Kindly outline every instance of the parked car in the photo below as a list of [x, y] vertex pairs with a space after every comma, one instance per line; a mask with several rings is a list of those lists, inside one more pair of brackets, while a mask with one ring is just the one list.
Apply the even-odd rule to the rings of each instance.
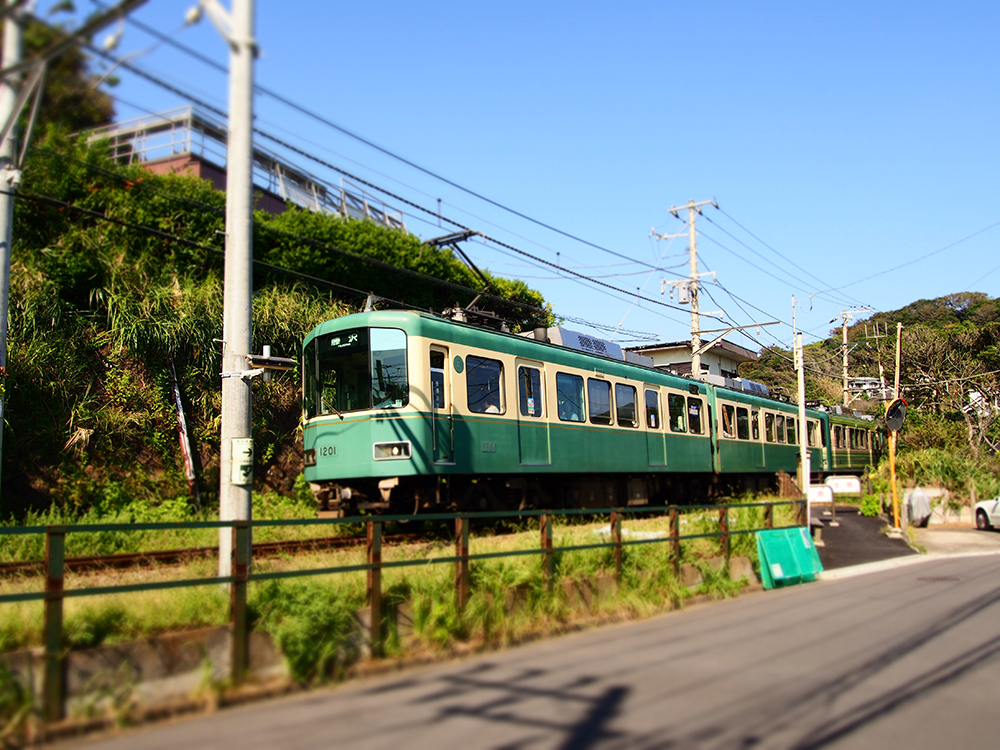
[[974, 511], [977, 528], [981, 530], [988, 530], [1000, 526], [1000, 494], [997, 497], [979, 502], [975, 506]]

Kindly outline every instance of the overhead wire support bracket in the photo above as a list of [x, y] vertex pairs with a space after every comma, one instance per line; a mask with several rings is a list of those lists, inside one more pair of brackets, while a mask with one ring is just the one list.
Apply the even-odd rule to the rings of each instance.
[[741, 330], [748, 328], [757, 328], [765, 326], [779, 324], [780, 321], [771, 321], [771, 322], [747, 324], [748, 325], [735, 325], [724, 329], [702, 330], [698, 333], [706, 334], [719, 333], [715, 338], [697, 348], [696, 354], [703, 354], [708, 351], [716, 344], [720, 342], [725, 336], [734, 331]]

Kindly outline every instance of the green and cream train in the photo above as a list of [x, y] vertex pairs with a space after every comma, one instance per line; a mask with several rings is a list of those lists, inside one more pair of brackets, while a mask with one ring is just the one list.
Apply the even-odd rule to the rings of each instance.
[[[324, 506], [344, 510], [378, 509], [404, 513], [447, 507], [488, 510], [522, 507], [602, 507], [693, 502], [743, 489], [766, 489], [780, 470], [795, 474], [799, 455], [796, 405], [671, 374], [663, 370], [549, 342], [544, 328], [532, 337], [502, 333], [421, 313], [402, 311], [379, 311], [346, 316], [319, 324], [304, 340], [303, 383], [305, 477]], [[879, 443], [875, 422], [809, 409], [807, 416], [810, 462], [814, 475], [838, 472], [860, 472], [876, 460]], [[599, 340], [589, 339], [592, 350], [604, 348]]]

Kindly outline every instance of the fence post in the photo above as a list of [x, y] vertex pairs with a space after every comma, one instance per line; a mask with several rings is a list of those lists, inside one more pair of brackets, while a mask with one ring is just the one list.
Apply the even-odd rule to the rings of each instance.
[[551, 594], [553, 584], [553, 563], [552, 520], [551, 516], [547, 514], [540, 515], [541, 546], [544, 551], [544, 571], [546, 586]]
[[456, 563], [456, 578], [457, 604], [459, 612], [463, 611], [468, 601], [469, 593], [469, 530], [471, 519], [466, 519], [459, 517], [456, 521], [456, 557], [460, 558]]
[[673, 571], [675, 578], [679, 579], [680, 571], [681, 546], [679, 528], [679, 515], [677, 507], [671, 507], [669, 511], [670, 535], [672, 540], [673, 558]]
[[381, 656], [382, 648], [382, 609], [381, 562], [382, 522], [369, 520], [367, 524], [367, 549], [369, 570], [368, 571], [367, 594], [370, 616], [371, 640], [371, 651], [373, 656]]
[[730, 544], [729, 523], [728, 514], [729, 506], [725, 506], [719, 510], [719, 531], [722, 535], [720, 538], [723, 557], [728, 561], [730, 557]]
[[56, 721], [63, 718], [65, 678], [65, 656], [63, 652], [63, 602], [65, 547], [65, 526], [47, 526], [46, 533], [45, 627], [45, 660], [43, 709], [46, 722]]
[[616, 575], [616, 580], [620, 585], [622, 572], [622, 543], [621, 530], [622, 514], [618, 512], [612, 512], [610, 524], [611, 530], [611, 539], [615, 546], [614, 551], [614, 559]]
[[247, 617], [247, 591], [251, 551], [250, 546], [250, 529], [248, 520], [238, 520], [233, 523], [232, 532], [232, 562], [231, 569], [234, 580], [230, 588], [231, 593], [230, 610], [232, 643], [231, 662], [231, 677], [234, 684], [240, 684], [246, 679], [249, 663], [249, 637]]
[[774, 507], [773, 503], [769, 503], [765, 506], [764, 513], [764, 523], [766, 529], [773, 529], [773, 509]]

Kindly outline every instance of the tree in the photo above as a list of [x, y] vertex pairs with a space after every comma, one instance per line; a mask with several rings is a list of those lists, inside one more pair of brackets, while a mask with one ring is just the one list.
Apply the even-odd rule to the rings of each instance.
[[[115, 111], [111, 97], [99, 89], [100, 78], [90, 72], [88, 58], [78, 46], [74, 46], [48, 63], [44, 89], [36, 127], [42, 133], [50, 126], [55, 126], [69, 132], [75, 132], [108, 124], [114, 119]], [[67, 32], [60, 27], [48, 25], [32, 18], [26, 22], [24, 30], [24, 58], [28, 61], [53, 44], [66, 37]], [[28, 114], [22, 113], [22, 133]]]

